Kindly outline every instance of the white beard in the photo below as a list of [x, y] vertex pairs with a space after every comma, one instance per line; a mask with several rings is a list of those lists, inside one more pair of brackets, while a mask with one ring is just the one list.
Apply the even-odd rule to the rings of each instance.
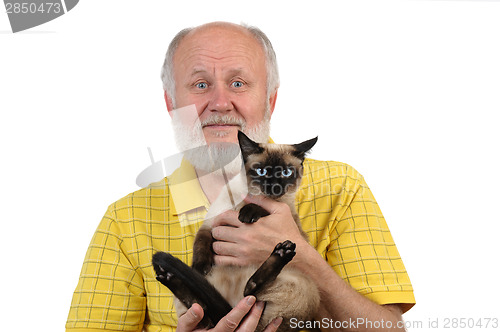
[[201, 124], [194, 104], [186, 107], [172, 111], [172, 124], [175, 140], [179, 151], [183, 152], [185, 158], [197, 169], [207, 172], [211, 172], [220, 171], [223, 166], [225, 171], [229, 176], [235, 175], [241, 171], [243, 167], [239, 143], [213, 143], [207, 145], [202, 129], [207, 124], [235, 124], [239, 125], [242, 131], [253, 140], [260, 143], [267, 143], [270, 135], [270, 117], [269, 104], [266, 108], [264, 119], [256, 126], [249, 128], [243, 119], [232, 116], [215, 114], [204, 120]]

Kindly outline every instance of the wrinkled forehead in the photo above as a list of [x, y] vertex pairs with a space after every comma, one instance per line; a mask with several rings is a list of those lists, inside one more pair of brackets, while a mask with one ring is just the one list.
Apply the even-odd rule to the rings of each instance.
[[258, 40], [249, 32], [242, 27], [236, 26], [212, 26], [196, 28], [185, 36], [179, 45], [174, 55], [174, 63], [178, 66], [185, 70], [195, 67], [203, 67], [204, 63], [226, 64], [236, 66], [240, 63], [240, 67], [247, 66], [256, 67], [265, 65], [265, 54], [262, 46]]

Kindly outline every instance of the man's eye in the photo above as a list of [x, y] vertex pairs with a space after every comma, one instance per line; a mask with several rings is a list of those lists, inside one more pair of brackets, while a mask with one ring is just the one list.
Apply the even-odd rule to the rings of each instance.
[[209, 85], [205, 82], [199, 82], [201, 83], [197, 83], [195, 86], [200, 89], [206, 89], [208, 86]]
[[232, 82], [232, 86], [236, 88], [240, 88], [243, 87], [244, 83], [240, 81], [234, 81], [236, 82]]

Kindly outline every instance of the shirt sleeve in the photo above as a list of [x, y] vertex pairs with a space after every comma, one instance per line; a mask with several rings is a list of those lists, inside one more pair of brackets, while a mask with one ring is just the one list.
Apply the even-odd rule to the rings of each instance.
[[74, 293], [66, 325], [66, 331], [103, 331], [107, 330], [138, 331], [142, 330], [146, 311], [146, 301], [143, 280], [131, 263], [122, 247], [122, 240], [114, 211], [111, 206], [104, 216], [93, 237], [85, 257], [78, 284]]
[[341, 202], [342, 207], [334, 217], [333, 226], [330, 232], [330, 244], [326, 253], [327, 259], [334, 270], [347, 282], [360, 293], [379, 304], [401, 303], [404, 311], [409, 310], [415, 302], [412, 286], [403, 263], [382, 213], [370, 189], [361, 175], [351, 167], [348, 167], [346, 174]]

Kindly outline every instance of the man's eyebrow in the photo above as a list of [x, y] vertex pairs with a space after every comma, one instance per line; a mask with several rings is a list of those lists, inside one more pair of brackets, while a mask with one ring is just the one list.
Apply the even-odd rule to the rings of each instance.
[[191, 74], [189, 75], [194, 76], [201, 73], [205, 73], [208, 72], [204, 69], [200, 68], [194, 68], [191, 72]]
[[230, 70], [229, 69], [228, 73], [231, 77], [232, 76], [240, 75], [246, 72], [242, 69], [244, 68], [235, 68]]

